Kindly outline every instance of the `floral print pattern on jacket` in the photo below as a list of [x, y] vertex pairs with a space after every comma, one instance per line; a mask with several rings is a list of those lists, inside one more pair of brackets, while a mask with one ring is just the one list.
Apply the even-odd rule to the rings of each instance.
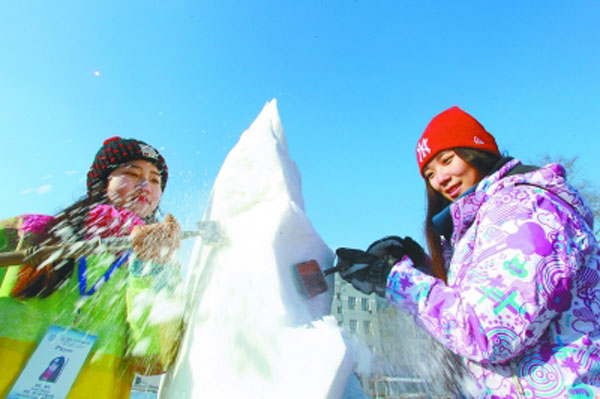
[[481, 181], [475, 190], [450, 205], [454, 229], [450, 239], [451, 257], [447, 262], [448, 284], [414, 269], [409, 258], [405, 257], [391, 270], [387, 286], [387, 300], [415, 316], [416, 321], [441, 343], [465, 359], [466, 366], [479, 385], [481, 398], [500, 399], [568, 398], [573, 399], [600, 398], [600, 250], [593, 234], [593, 215], [577, 191], [565, 183], [565, 169], [560, 164], [552, 164], [525, 174], [505, 175], [520, 161], [512, 159], [499, 170]]

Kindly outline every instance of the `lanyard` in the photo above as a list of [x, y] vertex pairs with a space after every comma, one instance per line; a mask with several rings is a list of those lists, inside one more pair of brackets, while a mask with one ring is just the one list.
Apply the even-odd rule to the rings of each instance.
[[87, 264], [86, 257], [81, 257], [79, 260], [78, 274], [79, 282], [79, 292], [82, 297], [89, 297], [99, 290], [111, 277], [115, 270], [124, 264], [127, 260], [132, 251], [133, 250], [129, 250], [118, 257], [100, 279], [87, 291], [87, 278], [86, 274], [87, 268]]

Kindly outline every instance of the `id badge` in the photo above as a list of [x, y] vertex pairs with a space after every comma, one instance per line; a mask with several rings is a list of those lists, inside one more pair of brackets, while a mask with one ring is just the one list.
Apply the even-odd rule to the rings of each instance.
[[6, 399], [65, 399], [90, 352], [97, 338], [85, 332], [54, 325], [52, 325], [47, 332], [29, 360], [8, 395]]

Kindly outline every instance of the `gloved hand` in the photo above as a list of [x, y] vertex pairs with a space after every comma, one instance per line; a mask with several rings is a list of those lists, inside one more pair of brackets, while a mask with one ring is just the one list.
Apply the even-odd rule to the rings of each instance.
[[421, 246], [409, 236], [404, 237], [403, 239], [397, 236], [388, 236], [374, 242], [368, 247], [367, 252], [374, 254], [380, 258], [385, 259], [390, 263], [394, 264], [401, 260], [404, 255], [407, 255], [412, 261], [415, 268], [427, 274], [432, 275], [432, 265], [429, 257]]
[[141, 226], [139, 225], [135, 226], [131, 234], [133, 249], [140, 260], [145, 261], [152, 261], [162, 264], [167, 263], [173, 254], [180, 246], [181, 229], [179, 224], [172, 214], [168, 214], [165, 218], [164, 222]]
[[403, 256], [408, 255], [416, 268], [431, 275], [431, 262], [422, 247], [410, 237], [401, 238], [397, 236], [388, 236], [372, 243], [365, 252], [360, 250], [345, 248], [339, 248], [335, 251], [339, 259], [336, 267], [339, 271], [342, 278], [350, 283], [357, 289], [366, 294], [374, 292], [381, 297], [385, 297], [387, 278], [392, 268]]
[[406, 253], [413, 262], [414, 267], [422, 272], [432, 276], [434, 275], [433, 273], [431, 259], [425, 252], [421, 245], [419, 244], [410, 237], [405, 237], [403, 242]]
[[398, 236], [386, 236], [384, 238], [377, 240], [370, 244], [367, 250], [367, 253], [372, 254], [393, 264], [397, 263], [406, 253], [404, 239]]
[[385, 297], [385, 292], [387, 277], [391, 268], [385, 261], [372, 254], [360, 250], [347, 248], [337, 248], [336, 253], [338, 260], [336, 266], [342, 278], [351, 284], [358, 290], [368, 295], [374, 292], [381, 297]]

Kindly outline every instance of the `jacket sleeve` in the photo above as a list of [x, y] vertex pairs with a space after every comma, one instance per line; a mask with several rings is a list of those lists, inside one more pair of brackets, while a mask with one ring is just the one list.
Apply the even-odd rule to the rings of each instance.
[[[5, 219], [0, 221], [0, 253], [15, 251], [22, 240], [22, 235], [20, 234], [20, 227], [23, 221], [19, 216], [15, 218]], [[18, 270], [18, 266], [2, 265], [4, 266], [0, 266], [0, 297], [4, 297], [9, 296]]]
[[[22, 250], [30, 246], [35, 236], [41, 234], [46, 226], [53, 218], [52, 216], [39, 214], [26, 214], [21, 216], [5, 219], [0, 221], [0, 253], [3, 253]], [[17, 282], [19, 271], [22, 265], [4, 265], [0, 267], [0, 297], [9, 297], [13, 288]]]
[[571, 227], [583, 223], [570, 207], [545, 190], [527, 186], [513, 189], [508, 195], [517, 200], [510, 202], [505, 195], [491, 198], [483, 205], [470, 229], [477, 232], [467, 243], [458, 243], [449, 268], [455, 273], [449, 285], [436, 278], [424, 274], [413, 268], [410, 259], [406, 257], [396, 264], [389, 275], [386, 295], [389, 301], [415, 316], [416, 321], [439, 341], [455, 353], [478, 362], [502, 363], [516, 357], [539, 340], [557, 314], [570, 307], [575, 273], [591, 250], [589, 230]]
[[172, 264], [162, 265], [133, 259], [130, 264], [130, 270], [127, 285], [127, 320], [129, 324], [129, 338], [128, 345], [130, 362], [136, 372], [147, 375], [165, 373], [174, 360], [179, 346], [183, 323], [183, 303], [181, 291], [182, 287], [177, 266]]

